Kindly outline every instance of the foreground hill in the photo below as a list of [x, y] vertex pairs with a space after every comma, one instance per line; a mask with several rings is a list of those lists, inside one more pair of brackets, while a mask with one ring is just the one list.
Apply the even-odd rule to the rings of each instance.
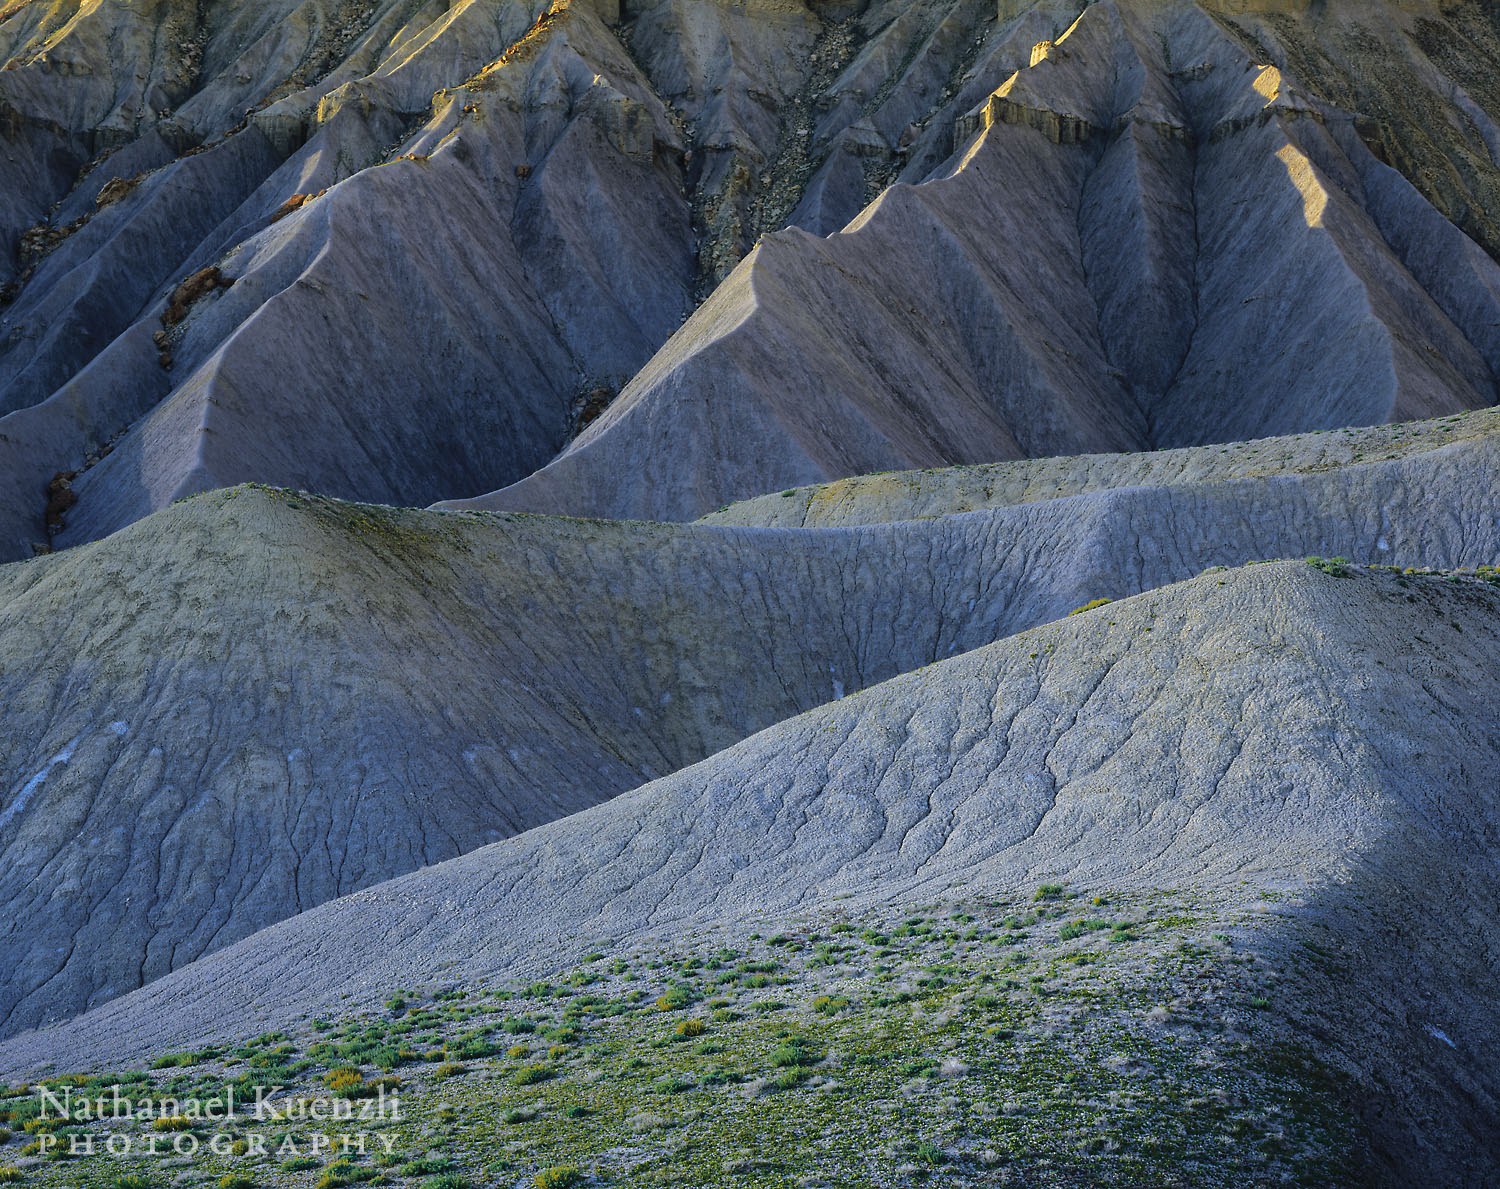
[[979, 536], [887, 533], [879, 542], [574, 522], [402, 512], [254, 489], [236, 489], [170, 509], [99, 545], [0, 571], [0, 692], [10, 725], [0, 746], [6, 794], [0, 814], [0, 894], [11, 908], [0, 931], [0, 1018], [6, 1031], [74, 1013], [306, 907], [586, 807], [719, 750], [756, 730], [864, 685], [993, 640], [1076, 594], [1066, 589], [1019, 596], [987, 559]]
[[307, 1014], [371, 1012], [403, 986], [454, 986], [555, 974], [591, 949], [667, 944], [698, 935], [732, 944], [794, 922], [1010, 897], [1041, 882], [1125, 897], [1171, 890], [1194, 893], [1206, 919], [1237, 919], [1250, 902], [1270, 900], [1255, 948], [1286, 981], [1268, 1008], [1328, 1065], [1354, 1080], [1350, 1102], [1364, 1113], [1375, 1160], [1391, 1183], [1481, 1184], [1497, 1170], [1487, 1132], [1496, 1115], [1496, 986], [1493, 853], [1500, 825], [1489, 773], [1500, 760], [1491, 674], [1500, 662], [1500, 591], [1483, 581], [1318, 568], [1298, 561], [1216, 573], [1043, 627], [883, 684], [772, 728], [700, 764], [573, 817], [343, 899], [282, 923], [65, 1025], [0, 1046], [0, 1067], [13, 1073], [134, 1061], [168, 1049], [295, 1027]]
[[[252, 480], [401, 505], [495, 493], [484, 507], [687, 520], [735, 499], [864, 471], [1092, 451], [1155, 448], [1454, 412], [1496, 403], [1500, 101], [1494, 8], [1429, 0], [1347, 5], [1111, 1], [875, 0], [870, 4], [556, 3], [514, 0], [23, 2], [0, 8], [0, 557], [97, 539], [186, 495]], [[48, 481], [73, 472], [70, 507], [49, 501]]]
[[[393, 510], [246, 487], [185, 502], [98, 544], [0, 571], [0, 694], [11, 726], [0, 741], [0, 894], [11, 907], [1, 937], [0, 1032], [67, 1017], [323, 901], [577, 811], [708, 756], [760, 729], [847, 693], [1062, 616], [1089, 601], [1133, 595], [1227, 564], [1316, 554], [1405, 567], [1478, 567], [1500, 559], [1494, 414], [1366, 433], [1353, 445], [1321, 436], [1244, 448], [1079, 460], [1086, 481], [1044, 478], [1069, 464], [1027, 463], [1032, 478], [988, 470], [860, 481], [878, 492], [926, 483], [934, 494], [921, 510], [972, 508], [981, 489], [993, 506], [933, 519], [843, 528], [680, 526]], [[826, 498], [793, 493], [769, 501], [802, 515]], [[761, 504], [725, 516], [765, 520]]]

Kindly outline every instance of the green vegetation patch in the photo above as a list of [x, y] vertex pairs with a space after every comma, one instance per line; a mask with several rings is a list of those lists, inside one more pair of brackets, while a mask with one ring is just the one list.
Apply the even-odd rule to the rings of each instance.
[[[1317, 1061], [1278, 1012], [1276, 989], [1254, 960], [1254, 933], [1266, 920], [1251, 895], [1239, 916], [1185, 895], [1085, 895], [1052, 883], [1008, 901], [981, 901], [821, 922], [783, 922], [764, 936], [695, 939], [673, 947], [598, 950], [589, 959], [591, 977], [494, 987], [394, 987], [377, 1015], [311, 1021], [303, 1035], [269, 1034], [223, 1050], [167, 1055], [149, 1070], [118, 1077], [130, 1102], [250, 1093], [255, 1085], [277, 1085], [286, 1117], [215, 1122], [180, 1114], [57, 1125], [32, 1109], [30, 1091], [0, 1099], [1, 1120], [21, 1130], [0, 1155], [0, 1178], [60, 1189], [144, 1189], [213, 1181], [222, 1189], [331, 1189], [364, 1184], [430, 1189], [584, 1186], [1154, 1185], [1358, 1184], [1361, 1141], [1342, 1082]], [[120, 1157], [103, 1150], [103, 1132], [140, 1138], [155, 1134], [167, 1157]], [[291, 1109], [303, 1099], [343, 1103], [344, 1118], [307, 1118]], [[1216, 1002], [1193, 1007], [1183, 988], [1217, 985]], [[360, 1120], [396, 1097], [400, 1118]], [[400, 1075], [384, 1072], [386, 1050], [400, 1054]]]

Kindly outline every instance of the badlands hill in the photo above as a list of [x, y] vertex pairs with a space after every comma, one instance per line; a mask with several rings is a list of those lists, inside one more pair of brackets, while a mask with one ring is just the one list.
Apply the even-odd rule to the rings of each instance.
[[[0, 1035], [64, 1018], [158, 977], [305, 908], [580, 810], [704, 758], [767, 726], [864, 687], [1049, 621], [1098, 598], [1120, 598], [1191, 577], [1210, 567], [1313, 554], [1405, 567], [1475, 568], [1500, 558], [1500, 521], [1491, 478], [1500, 457], [1500, 419], [1490, 412], [1434, 423], [1159, 454], [1078, 461], [1084, 481], [1026, 479], [989, 469], [858, 480], [878, 490], [928, 486], [927, 518], [850, 528], [660, 525], [385, 509], [245, 487], [184, 502], [97, 543], [0, 570], [0, 690], [11, 726], [0, 743], [0, 894], [11, 907], [1, 938]], [[771, 513], [843, 504], [833, 491], [769, 496]], [[722, 519], [770, 520], [754, 502]], [[933, 498], [967, 510], [964, 514], [934, 516]]]
[[[1500, 1184], [1497, 713], [1500, 686], [1500, 9], [1474, 0], [143, 0], [0, 0], [0, 979], [0, 1077], [181, 1096], [266, 1085], [354, 1100], [400, 1083], [414, 1113], [388, 1158], [258, 1153], [248, 1124], [244, 1151], [183, 1156], [173, 1184], [294, 1189], [573, 1186]], [[20, 1090], [0, 1090], [0, 1181], [116, 1189], [128, 1161], [59, 1154]]]
[[[1, 209], [0, 434], [4, 555], [98, 538], [185, 495], [251, 480], [400, 505], [482, 496], [480, 507], [688, 520], [738, 498], [864, 471], [1193, 444], [1456, 412], [1493, 404], [1500, 349], [1500, 133], [1495, 10], [1479, 3], [1274, 4], [1123, 0], [1101, 3], [877, 0], [871, 4], [523, 3], [512, 0], [105, 1], [31, 0], [0, 9]], [[61, 509], [45, 490], [57, 473], [77, 473]]]
[[999, 897], [1042, 883], [1113, 896], [1167, 889], [1200, 892], [1199, 914], [1217, 923], [1264, 893], [1274, 914], [1249, 928], [1253, 948], [1286, 978], [1277, 1003], [1328, 1062], [1356, 1072], [1356, 1097], [1380, 1096], [1373, 1157], [1397, 1183], [1478, 1184], [1495, 1175], [1496, 1034], [1495, 787], [1472, 776], [1500, 764], [1492, 675], [1500, 660], [1500, 592], [1487, 583], [1385, 573], [1336, 574], [1294, 561], [1215, 573], [1030, 631], [873, 688], [770, 729], [710, 759], [594, 809], [295, 917], [54, 1030], [22, 1036], [0, 1048], [0, 1062], [15, 1072], [121, 1062], [265, 1030], [286, 1030], [329, 1006], [374, 1013], [398, 988], [417, 986], [484, 987], [497, 978], [550, 974], [594, 950], [709, 935], [731, 944], [787, 926]]

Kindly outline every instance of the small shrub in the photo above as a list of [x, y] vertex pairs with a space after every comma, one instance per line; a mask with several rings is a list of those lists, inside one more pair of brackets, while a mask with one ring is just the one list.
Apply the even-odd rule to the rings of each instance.
[[323, 1075], [322, 1080], [327, 1088], [337, 1094], [343, 1094], [345, 1091], [363, 1086], [364, 1081], [363, 1075], [359, 1070], [348, 1067], [341, 1067], [329, 1071]]
[[770, 1055], [770, 1063], [776, 1068], [788, 1068], [804, 1066], [815, 1062], [819, 1057], [811, 1043], [804, 1038], [794, 1036], [777, 1046]]
[[794, 1066], [783, 1070], [769, 1080], [769, 1086], [775, 1090], [782, 1091], [793, 1089], [801, 1085], [808, 1075], [806, 1070], [798, 1066]]
[[673, 987], [667, 991], [656, 1000], [656, 1007], [662, 1011], [678, 1010], [687, 1006], [691, 1001], [691, 995], [687, 990], [681, 987]]
[[231, 1154], [235, 1156], [243, 1156], [249, 1149], [249, 1140], [242, 1138], [234, 1141], [231, 1146]]
[[1108, 598], [1097, 598], [1069, 612], [1069, 616], [1075, 616], [1108, 604], [1113, 601]]
[[468, 1067], [462, 1063], [454, 1062], [445, 1062], [438, 1067], [435, 1072], [436, 1076], [443, 1078], [455, 1077], [468, 1072]]
[[553, 1066], [545, 1064], [530, 1064], [520, 1068], [515, 1074], [513, 1079], [516, 1084], [522, 1086], [537, 1084], [549, 1080], [554, 1076], [555, 1070]]
[[534, 1179], [535, 1189], [570, 1189], [583, 1183], [585, 1178], [575, 1166], [566, 1165], [564, 1166], [555, 1166], [537, 1173]]
[[408, 1177], [425, 1176], [433, 1176], [448, 1171], [452, 1165], [451, 1159], [445, 1156], [423, 1157], [406, 1163], [400, 1167], [400, 1174]]
[[1348, 578], [1352, 576], [1349, 559], [1345, 557], [1325, 558], [1314, 556], [1306, 558], [1307, 564], [1321, 572], [1337, 578]]
[[947, 1157], [941, 1148], [929, 1141], [925, 1141], [917, 1147], [915, 1157], [920, 1162], [932, 1166], [941, 1165], [947, 1161]]
[[253, 1189], [254, 1183], [249, 1177], [239, 1174], [230, 1173], [220, 1178], [216, 1182], [218, 1189]]
[[357, 1167], [352, 1161], [346, 1158], [341, 1158], [328, 1166], [316, 1182], [318, 1189], [340, 1189], [344, 1186], [372, 1180], [378, 1175], [374, 1169]]
[[127, 1174], [116, 1178], [111, 1183], [113, 1189], [150, 1189], [151, 1183], [150, 1178], [142, 1174]]
[[481, 1037], [471, 1037], [457, 1042], [450, 1042], [447, 1047], [448, 1056], [451, 1060], [470, 1059], [481, 1059], [492, 1055], [498, 1051], [495, 1045]]
[[707, 1026], [702, 1020], [695, 1017], [682, 1020], [674, 1028], [672, 1034], [676, 1039], [690, 1039], [700, 1037], [708, 1031]]
[[1044, 884], [1039, 887], [1033, 896], [1033, 901], [1038, 902], [1060, 898], [1064, 891], [1063, 885], [1057, 884]]
[[397, 1076], [384, 1076], [367, 1082], [359, 1070], [345, 1067], [329, 1071], [322, 1079], [328, 1088], [336, 1096], [348, 1099], [357, 1099], [375, 1096], [381, 1088], [395, 1089], [400, 1087], [401, 1079]]
[[186, 1116], [179, 1115], [159, 1118], [152, 1123], [152, 1129], [159, 1132], [181, 1132], [190, 1130], [193, 1125], [193, 1120]]

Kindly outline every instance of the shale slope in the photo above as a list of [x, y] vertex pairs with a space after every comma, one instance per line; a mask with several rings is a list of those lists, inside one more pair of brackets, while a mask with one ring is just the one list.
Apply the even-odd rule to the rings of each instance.
[[[0, 320], [0, 543], [9, 558], [100, 537], [187, 494], [253, 480], [402, 505], [491, 494], [481, 507], [686, 520], [737, 499], [862, 471], [1201, 443], [1453, 412], [1495, 404], [1500, 84], [1479, 64], [1500, 54], [1492, 11], [1480, 4], [1234, 5], [1161, 0], [986, 5], [974, 0], [838, 5], [528, 5], [512, 0], [98, 4], [28, 1], [0, 20], [6, 300]], [[54, 474], [74, 476], [61, 507], [44, 490]]]
[[25, 1035], [0, 1047], [0, 1064], [13, 1071], [127, 1060], [225, 1035], [288, 1026], [304, 1013], [373, 1009], [397, 987], [554, 973], [573, 951], [698, 933], [738, 938], [781, 920], [1011, 894], [1042, 881], [1099, 890], [1192, 889], [1227, 907], [1265, 892], [1280, 915], [1267, 951], [1285, 963], [1304, 941], [1326, 956], [1274, 1009], [1306, 1030], [1325, 1059], [1353, 1068], [1380, 1126], [1370, 1141], [1395, 1178], [1477, 1184], [1495, 1171], [1494, 1146], [1482, 1137], [1496, 1106], [1494, 873], [1500, 818], [1492, 784], [1472, 777], [1500, 761], [1490, 674], [1500, 660], [1499, 595], [1490, 584], [1375, 572], [1331, 574], [1298, 561], [1213, 574], [1024, 633], [793, 719], [695, 766], [589, 811], [303, 914], [54, 1030]]

